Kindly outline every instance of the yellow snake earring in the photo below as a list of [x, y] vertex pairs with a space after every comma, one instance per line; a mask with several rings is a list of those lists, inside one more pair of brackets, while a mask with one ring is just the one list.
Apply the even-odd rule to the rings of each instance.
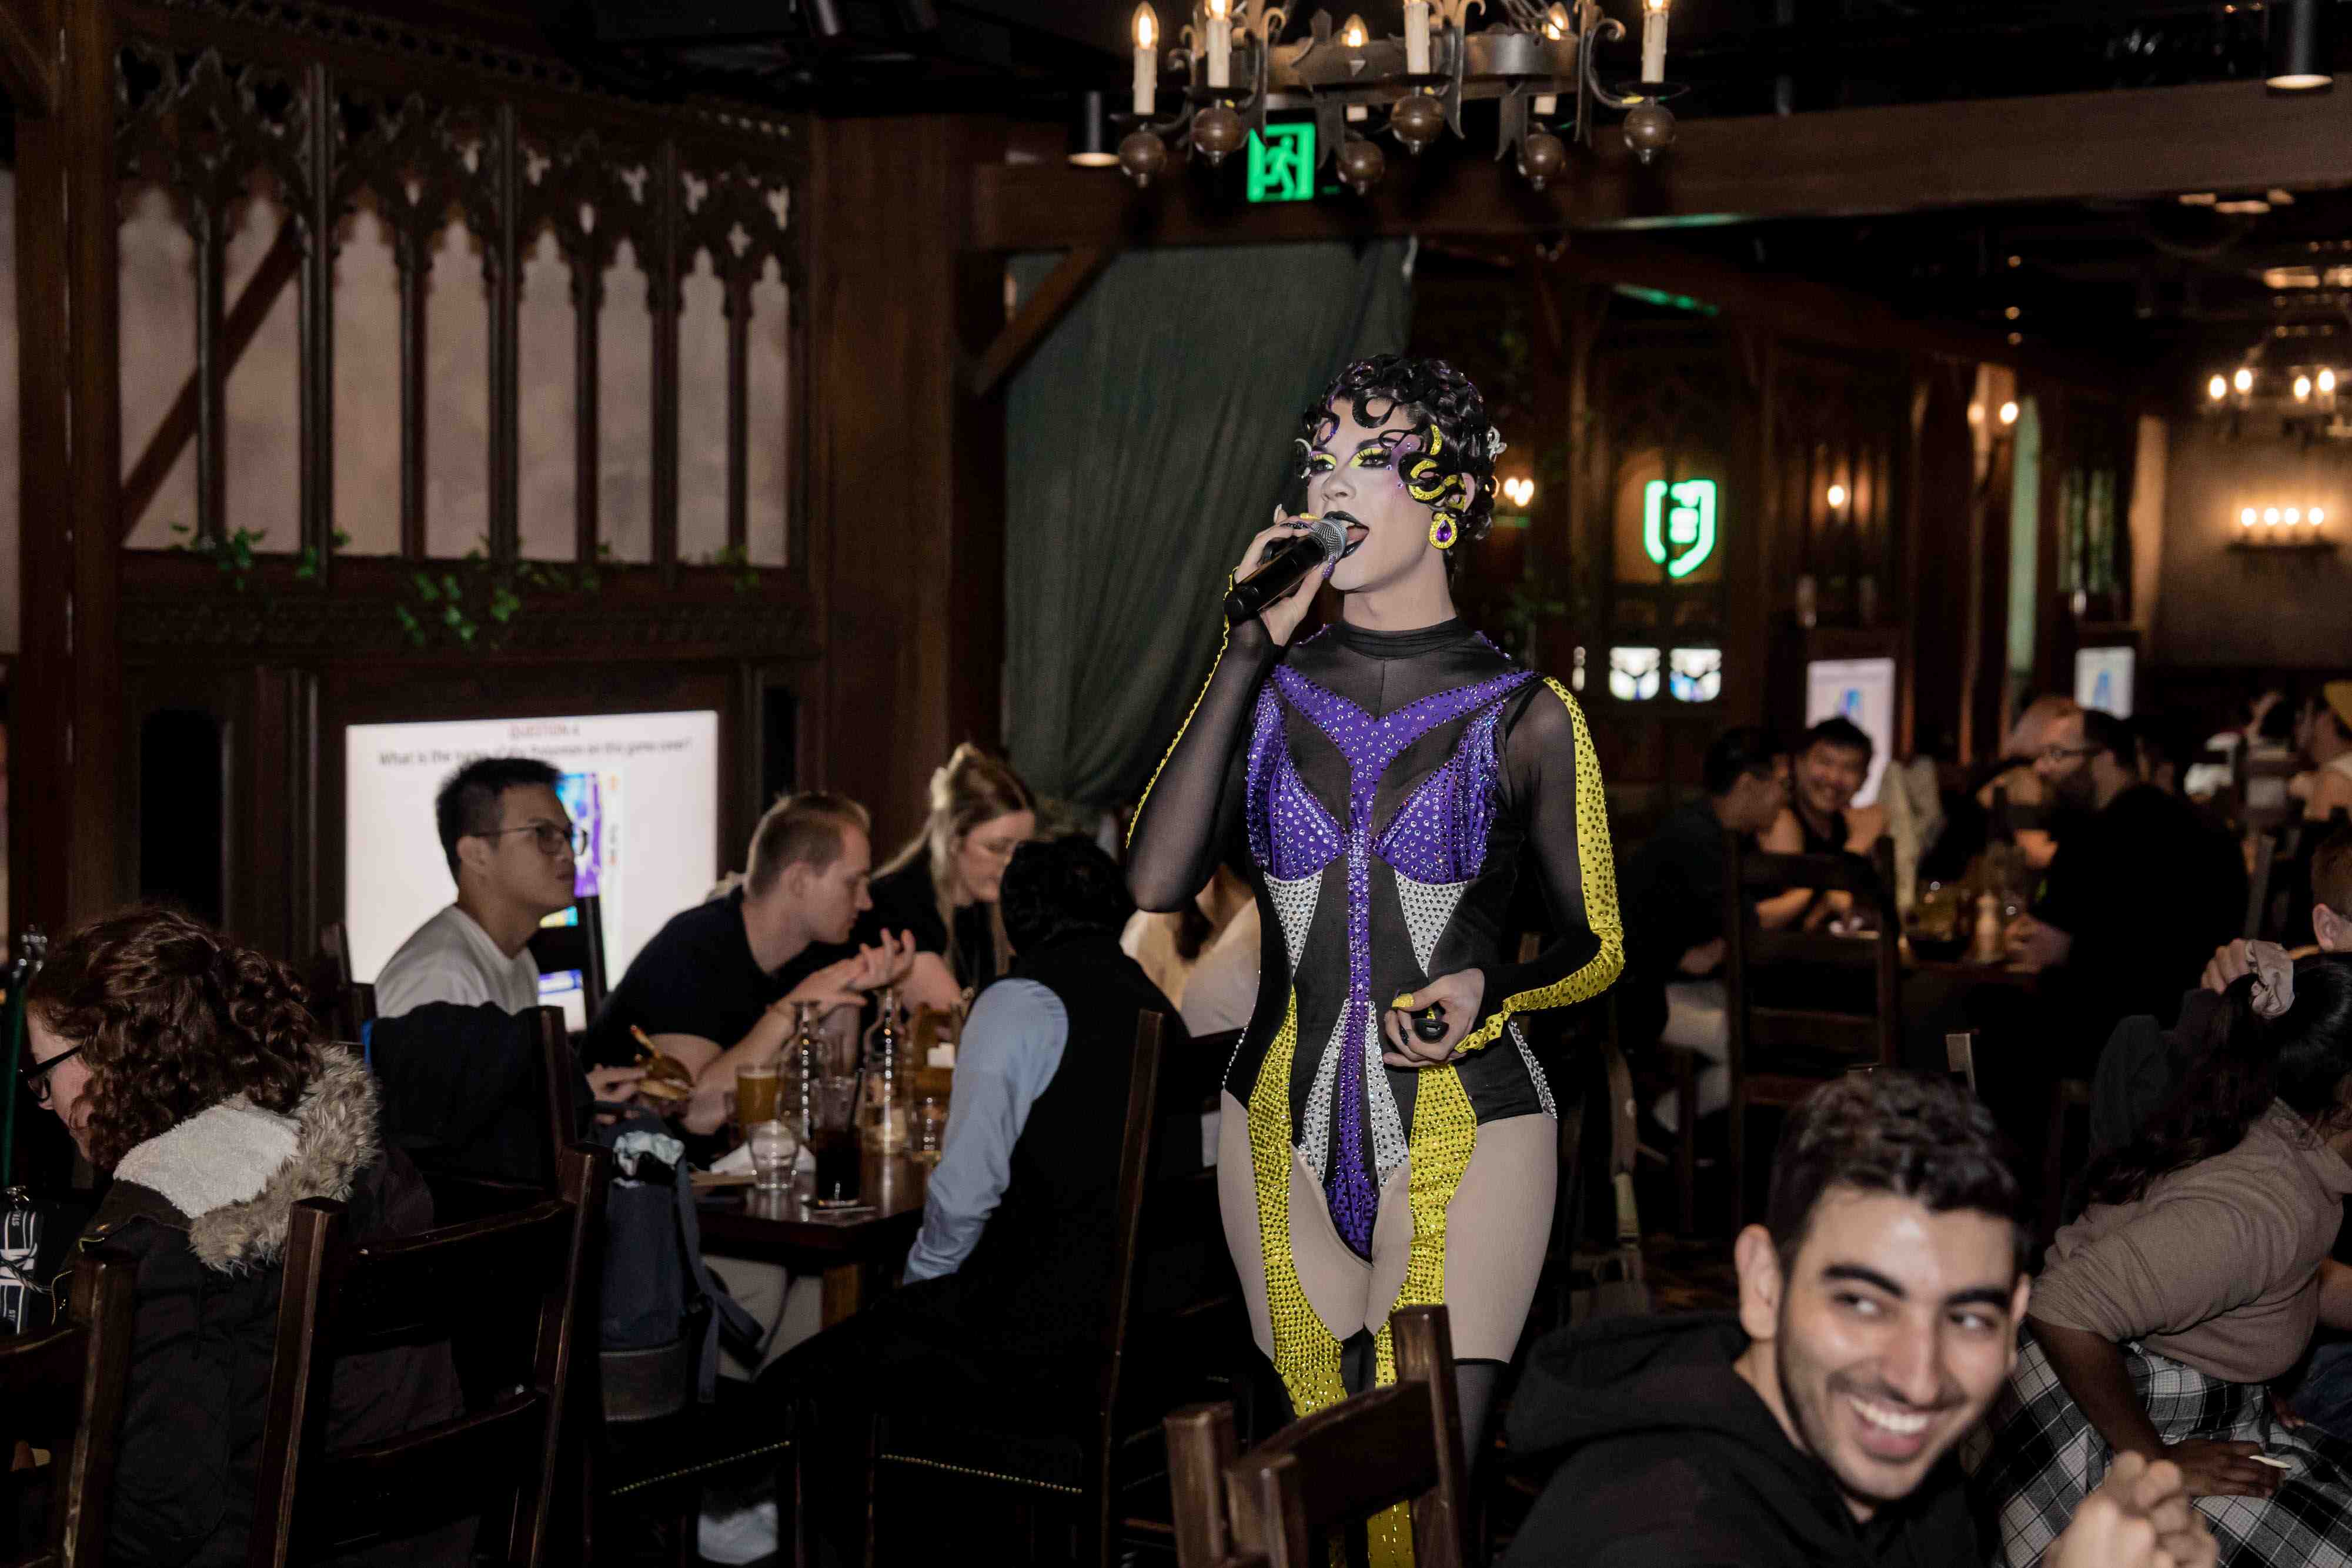
[[1455, 518], [1450, 511], [1439, 510], [1435, 514], [1429, 534], [1430, 543], [1438, 550], [1448, 550], [1456, 540]]

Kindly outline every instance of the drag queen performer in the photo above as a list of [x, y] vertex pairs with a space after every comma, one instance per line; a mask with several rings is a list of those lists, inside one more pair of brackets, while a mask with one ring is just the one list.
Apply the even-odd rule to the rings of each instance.
[[[1245, 837], [1264, 935], [1257, 1007], [1223, 1080], [1219, 1176], [1223, 1222], [1258, 1339], [1302, 1416], [1395, 1373], [1386, 1320], [1399, 1305], [1445, 1301], [1460, 1363], [1465, 1436], [1475, 1453], [1501, 1368], [1514, 1352], [1545, 1252], [1554, 1199], [1557, 1143], [1551, 1092], [1514, 1019], [1597, 996], [1618, 976], [1623, 956], [1601, 780], [1584, 720], [1566, 688], [1517, 664], [1457, 617], [1448, 581], [1456, 553], [1488, 529], [1496, 438], [1476, 388], [1444, 361], [1390, 357], [1351, 364], [1303, 416], [1298, 448], [1307, 512], [1348, 523], [1349, 549], [1322, 572], [1342, 599], [1339, 623], [1293, 645], [1318, 577], [1232, 631], [1203, 691], [1149, 789], [1130, 839], [1130, 886], [1144, 909], [1178, 909], [1206, 883], [1227, 848]], [[1514, 884], [1524, 859], [1539, 875], [1557, 936], [1531, 963], [1503, 950]], [[1246, 574], [1268, 545], [1306, 525], [1280, 512], [1235, 569]], [[1415, 1020], [1443, 1019], [1439, 1038], [1423, 1039]]]

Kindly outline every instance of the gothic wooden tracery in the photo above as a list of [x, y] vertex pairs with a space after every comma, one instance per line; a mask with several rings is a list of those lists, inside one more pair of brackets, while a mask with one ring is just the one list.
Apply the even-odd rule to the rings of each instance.
[[[428, 473], [435, 438], [427, 346], [437, 294], [463, 245], [478, 251], [486, 312], [480, 362], [486, 388], [487, 499], [479, 517], [435, 518], [436, 537], [479, 537], [493, 563], [517, 559], [521, 528], [519, 333], [525, 265], [550, 234], [571, 280], [572, 559], [592, 565], [611, 548], [600, 444], [613, 395], [641, 401], [651, 432], [646, 492], [652, 561], [671, 576], [678, 566], [680, 376], [725, 382], [725, 564], [798, 561], [803, 238], [791, 215], [800, 152], [785, 121], [740, 110], [640, 105], [588, 89], [560, 67], [484, 49], [452, 51], [445, 41], [326, 7], [237, 0], [124, 6], [117, 70], [119, 173], [126, 213], [138, 192], [163, 189], [194, 250], [194, 371], [127, 469], [121, 529], [129, 538], [186, 448], [195, 450], [192, 537], [218, 545], [238, 530], [226, 481], [225, 389], [230, 371], [286, 287], [299, 287], [299, 548], [309, 569], [323, 578], [336, 551], [335, 255], [356, 213], [372, 212], [388, 235], [398, 275], [398, 400], [382, 413], [399, 428], [397, 554], [415, 559], [428, 552]], [[614, 389], [604, 306], [623, 248], [645, 277], [646, 381]], [[680, 360], [681, 284], [705, 254], [724, 291], [725, 361], [685, 367]], [[230, 235], [257, 199], [281, 214], [277, 239], [232, 300], [226, 284]], [[755, 313], [760, 331], [783, 334], [782, 407], [755, 406], [748, 388]], [[753, 447], [764, 445], [760, 472], [782, 475], [782, 539], [751, 538]], [[782, 284], [787, 308], [752, 302], [764, 277]]]

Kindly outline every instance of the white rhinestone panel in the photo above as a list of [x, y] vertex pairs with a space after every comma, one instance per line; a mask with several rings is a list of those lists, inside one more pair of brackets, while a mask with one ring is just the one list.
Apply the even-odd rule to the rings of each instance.
[[1383, 1187], [1391, 1175], [1407, 1160], [1408, 1145], [1393, 1091], [1390, 1086], [1381, 1057], [1384, 1043], [1378, 1009], [1368, 1008], [1365, 1044], [1364, 1080], [1366, 1083], [1376, 1182]]
[[1266, 877], [1265, 883], [1270, 902], [1274, 904], [1281, 925], [1293, 976], [1297, 973], [1318, 904], [1323, 876], [1320, 870], [1306, 877], [1286, 881]]
[[1326, 1044], [1313, 1079], [1302, 1122], [1300, 1154], [1319, 1186], [1327, 1178], [1333, 1135], [1333, 1109], [1337, 1071], [1344, 1043], [1344, 1014]]
[[1432, 883], [1418, 882], [1400, 873], [1392, 873], [1401, 907], [1418, 965], [1426, 975], [1434, 946], [1452, 918], [1468, 883]]
[[1515, 1019], [1507, 1023], [1507, 1029], [1522, 1059], [1535, 1088], [1544, 1114], [1557, 1122], [1558, 1118], [1556, 1104], [1546, 1077], [1518, 1027]]

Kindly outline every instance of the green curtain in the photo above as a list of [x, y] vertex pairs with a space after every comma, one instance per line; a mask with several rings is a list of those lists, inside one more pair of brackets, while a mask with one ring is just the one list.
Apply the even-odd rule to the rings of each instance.
[[[1010, 387], [1007, 423], [1007, 732], [1013, 764], [1042, 795], [1108, 808], [1138, 796], [1185, 716], [1219, 644], [1223, 578], [1251, 535], [1266, 525], [1286, 481], [1299, 411], [1342, 364], [1368, 354], [1402, 351], [1410, 317], [1410, 243], [1157, 249], [1118, 257], [1034, 352]], [[1017, 257], [1014, 282], [1025, 295], [1058, 258]]]

